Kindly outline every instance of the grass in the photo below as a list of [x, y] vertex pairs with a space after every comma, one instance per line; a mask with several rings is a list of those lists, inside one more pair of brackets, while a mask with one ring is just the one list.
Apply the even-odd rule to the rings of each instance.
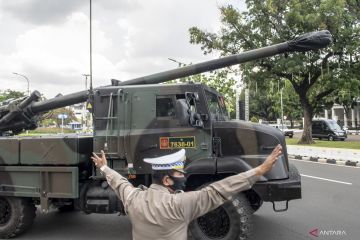
[[[36, 128], [38, 129], [28, 131], [28, 134], [24, 133], [20, 134], [22, 136], [36, 136], [41, 135], [56, 134], [61, 133], [61, 128]], [[64, 133], [75, 133], [75, 131], [71, 129], [63, 128]]]
[[[336, 141], [318, 140], [316, 138], [315, 143], [315, 144], [308, 145], [306, 144], [302, 144], [302, 146], [321, 147], [337, 148], [352, 149], [360, 149], [360, 142], [350, 141]], [[296, 138], [290, 139], [291, 138], [286, 138], [286, 141], [287, 145], [297, 145], [299, 139], [294, 139]]]

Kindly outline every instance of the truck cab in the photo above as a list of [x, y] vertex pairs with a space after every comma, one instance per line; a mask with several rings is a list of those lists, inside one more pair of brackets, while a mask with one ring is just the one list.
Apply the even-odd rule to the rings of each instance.
[[[301, 186], [299, 178], [289, 180], [289, 165], [284, 135], [279, 131], [269, 126], [230, 119], [226, 109], [224, 98], [215, 90], [203, 84], [197, 83], [188, 84], [172, 84], [142, 85], [105, 88], [97, 91], [95, 95], [95, 106], [99, 106], [105, 101], [109, 108], [95, 108], [95, 117], [94, 150], [99, 153], [101, 149], [106, 149], [115, 166], [119, 166], [118, 171], [124, 173], [128, 172], [129, 163], [135, 175], [151, 175], [151, 166], [141, 160], [147, 157], [161, 156], [185, 148], [187, 157], [186, 166], [188, 177], [188, 190], [193, 190], [210, 181], [249, 170], [261, 164], [278, 143], [282, 145], [284, 154], [277, 162], [275, 167], [261, 179], [254, 189], [257, 198], [266, 201], [286, 201], [301, 198]], [[270, 187], [265, 184], [271, 182]], [[280, 180], [280, 184], [275, 183]]]

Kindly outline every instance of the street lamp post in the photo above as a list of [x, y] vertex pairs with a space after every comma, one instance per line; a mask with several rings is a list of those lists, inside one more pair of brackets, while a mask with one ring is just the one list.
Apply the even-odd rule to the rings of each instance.
[[[81, 122], [83, 130], [87, 128], [88, 126], [87, 116], [86, 103], [84, 103], [81, 116]], [[90, 77], [90, 74], [82, 74], [85, 78], [85, 90], [87, 90], [87, 87], [88, 77]], [[85, 117], [85, 121], [84, 119]]]
[[19, 76], [20, 76], [26, 79], [27, 83], [27, 88], [28, 96], [30, 96], [29, 81], [29, 79], [24, 75], [14, 72], [12, 73]]
[[170, 58], [167, 59], [178, 64], [178, 67], [182, 67], [187, 65], [186, 64], [182, 62], [177, 61], [177, 60]]
[[[167, 59], [173, 62], [177, 63], [179, 68], [184, 67], [188, 64], [186, 64], [184, 63], [171, 58], [169, 58]], [[185, 82], [185, 79], [187, 78], [184, 77], [180, 78], [181, 83], [182, 82]]]
[[82, 74], [82, 76], [85, 76], [85, 90], [87, 90], [87, 85], [88, 77], [91, 75], [89, 74]]

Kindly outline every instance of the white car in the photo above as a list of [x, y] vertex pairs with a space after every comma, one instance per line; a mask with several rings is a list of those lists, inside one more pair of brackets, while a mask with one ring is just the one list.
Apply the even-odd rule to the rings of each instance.
[[284, 136], [288, 136], [289, 138], [293, 138], [294, 133], [293, 130], [288, 129], [286, 125], [276, 124], [273, 124], [269, 126], [272, 126], [276, 128], [283, 132]]

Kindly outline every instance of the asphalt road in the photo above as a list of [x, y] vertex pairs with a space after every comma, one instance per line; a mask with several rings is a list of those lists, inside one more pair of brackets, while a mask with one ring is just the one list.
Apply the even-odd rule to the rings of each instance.
[[[360, 168], [345, 167], [327, 164], [314, 163], [309, 161], [303, 162], [294, 160], [290, 162], [295, 164], [299, 170], [301, 174], [307, 176], [302, 176], [302, 199], [293, 201], [289, 203], [289, 211], [282, 213], [273, 213], [271, 204], [267, 203], [260, 210], [254, 214], [254, 234], [252, 239], [274, 239], [278, 240], [299, 239], [359, 239], [360, 233], [359, 223], [360, 215], [359, 201], [360, 197]], [[334, 230], [345, 231], [347, 235], [337, 236], [325, 236], [313, 237], [308, 233], [317, 227], [319, 230]], [[339, 182], [329, 181], [334, 180]]]
[[[301, 239], [359, 239], [360, 233], [360, 210], [359, 206], [360, 194], [360, 169], [356, 168], [291, 160], [302, 174], [303, 198], [300, 200], [290, 201], [288, 212], [278, 213], [273, 212], [271, 203], [265, 203], [260, 210], [253, 215], [254, 229], [252, 240], [274, 239], [278, 240]], [[114, 215], [100, 215], [94, 214], [86, 215], [78, 212], [68, 213], [60, 213], [54, 211], [47, 214], [39, 213], [31, 229], [19, 237], [19, 239], [34, 239], [38, 240], [53, 239], [108, 239], [131, 240], [131, 224], [127, 217]], [[309, 231], [318, 228], [318, 234], [333, 231], [340, 231], [343, 235], [337, 236], [321, 235], [317, 237], [311, 237]]]

